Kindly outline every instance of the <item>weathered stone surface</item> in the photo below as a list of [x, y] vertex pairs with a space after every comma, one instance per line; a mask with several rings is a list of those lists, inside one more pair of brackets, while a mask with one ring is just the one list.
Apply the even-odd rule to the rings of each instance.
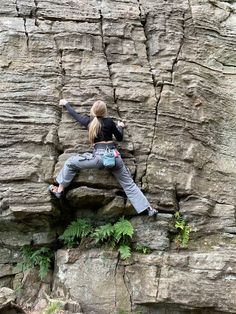
[[[194, 307], [194, 304], [198, 303], [204, 308], [213, 308], [217, 311], [235, 312], [235, 269], [233, 261], [235, 257], [235, 252], [223, 251], [224, 252], [194, 253], [190, 256], [187, 254], [173, 254], [165, 259], [165, 265], [161, 272], [161, 277], [159, 283], [159, 292], [158, 297], [159, 301], [168, 300], [168, 303], [177, 303], [190, 307]], [[225, 294], [221, 292], [225, 290]]]
[[[116, 313], [119, 308], [128, 311], [135, 308], [142, 304], [147, 308], [152, 308], [152, 304], [158, 303], [177, 304], [179, 307], [180, 313], [184, 313], [184, 309], [192, 309], [196, 308], [203, 312], [208, 309], [210, 314], [213, 308], [216, 313], [235, 312], [235, 278], [236, 274], [234, 264], [235, 252], [226, 251], [212, 252], [192, 252], [191, 257], [188, 252], [176, 253], [152, 254], [147, 256], [135, 254], [132, 261], [118, 264], [115, 255], [106, 254], [96, 250], [92, 250], [87, 253], [78, 252], [77, 259], [71, 263], [69, 258], [70, 252], [66, 251], [58, 251], [56, 262], [57, 264], [57, 274], [54, 283], [54, 293], [57, 293], [57, 287], [69, 289], [72, 296], [81, 302], [86, 312], [100, 313], [102, 304], [104, 313]], [[103, 273], [102, 282], [100, 280], [101, 273]], [[107, 285], [105, 291], [103, 290], [103, 285]], [[101, 291], [105, 292], [101, 295]]]
[[25, 272], [20, 287], [21, 288], [18, 294], [17, 302], [26, 312], [30, 312], [32, 308], [32, 305], [37, 309], [39, 313], [43, 311], [43, 308], [47, 305], [47, 299], [46, 303], [40, 302], [39, 301], [39, 300], [46, 299], [46, 296], [50, 293], [50, 289], [51, 273], [47, 275], [48, 276], [42, 280], [44, 281], [41, 281], [39, 277], [39, 273], [38, 269], [30, 269]]
[[3, 305], [13, 301], [14, 302], [16, 298], [15, 292], [13, 290], [6, 287], [2, 287], [4, 288], [0, 288], [0, 304]]
[[[115, 303], [115, 283], [114, 279], [116, 270], [116, 266], [115, 262], [118, 253], [110, 253], [104, 254], [96, 250], [92, 250], [89, 255], [79, 251], [79, 258], [69, 265], [69, 254], [71, 253], [59, 249], [56, 264], [58, 271], [62, 276], [57, 277], [54, 284], [54, 291], [57, 296], [57, 286], [64, 285], [66, 281], [66, 285], [70, 286], [70, 296], [73, 299], [80, 300], [81, 306], [85, 312], [93, 312], [94, 310], [97, 312], [110, 313], [111, 310]], [[80, 279], [76, 276], [71, 276], [71, 267], [78, 270], [81, 275]], [[96, 304], [96, 311], [94, 308], [89, 302], [92, 298]], [[103, 279], [94, 276], [94, 272], [102, 274]], [[103, 301], [101, 298], [101, 290], [105, 293]], [[79, 299], [82, 294], [84, 298]]]
[[98, 211], [98, 217], [102, 217], [106, 218], [117, 217], [121, 216], [125, 214], [124, 202], [124, 198], [119, 196], [116, 196], [112, 201], [103, 207]]
[[115, 190], [111, 191], [104, 190], [91, 188], [85, 186], [81, 186], [81, 187], [70, 190], [67, 195], [67, 199], [69, 199], [72, 206], [78, 208], [89, 208], [93, 207], [98, 208], [110, 202], [115, 196]]
[[160, 214], [156, 217], [149, 217], [148, 220], [146, 216], [132, 218], [131, 222], [134, 227], [135, 232], [135, 236], [133, 238], [134, 242], [138, 243], [142, 245], [158, 251], [163, 251], [169, 248], [170, 246], [169, 232], [171, 228], [173, 222], [172, 215]]
[[[58, 107], [58, 99], [68, 98], [79, 112], [88, 113], [91, 105], [97, 98], [106, 101], [110, 115], [116, 120], [123, 120], [126, 125], [124, 142], [118, 147], [136, 182], [143, 190], [154, 207], [159, 207], [162, 213], [157, 220], [134, 217], [133, 221], [137, 234], [134, 240], [155, 249], [151, 255], [134, 257], [132, 264], [117, 263], [117, 257], [111, 254], [104, 263], [101, 251], [82, 252], [75, 263], [58, 258], [57, 280], [66, 291], [71, 290], [77, 301], [82, 301], [86, 310], [111, 313], [121, 309], [134, 310], [139, 307], [144, 313], [171, 311], [178, 313], [235, 313], [235, 265], [236, 227], [235, 124], [236, 73], [235, 40], [235, 5], [234, 1], [202, 0], [122, 0], [118, 1], [104, 0], [90, 1], [8, 0], [1, 1], [0, 24], [0, 210], [0, 262], [2, 266], [0, 281], [11, 287], [14, 275], [11, 266], [18, 261], [20, 247], [27, 244], [44, 245], [53, 243], [68, 211], [76, 217], [108, 218], [113, 215], [134, 214], [115, 179], [106, 171], [83, 171], [76, 177], [64, 203], [53, 201], [46, 188], [55, 178], [66, 159], [72, 154], [90, 151], [86, 130], [74, 122], [65, 110]], [[171, 214], [178, 209], [192, 227], [189, 249], [178, 254], [173, 251]], [[77, 291], [76, 280], [79, 266], [92, 281], [87, 283], [85, 275]], [[73, 275], [66, 282], [61, 269]], [[99, 290], [92, 286], [93, 277], [97, 279]], [[59, 284], [54, 283], [55, 291], [59, 291]], [[103, 278], [108, 285], [103, 287]]]

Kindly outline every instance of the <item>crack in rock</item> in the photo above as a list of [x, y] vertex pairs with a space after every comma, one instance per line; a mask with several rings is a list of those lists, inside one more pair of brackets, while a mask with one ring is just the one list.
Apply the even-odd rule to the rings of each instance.
[[159, 291], [160, 279], [161, 270], [159, 271], [157, 266], [156, 273], [157, 287], [156, 293], [156, 297], [155, 298], [157, 303]]
[[117, 261], [115, 267], [114, 275], [115, 287], [115, 309], [117, 305], [117, 300], [116, 296], [117, 290], [117, 281], [116, 279], [117, 275], [117, 271], [120, 259], [119, 255], [118, 254]]
[[180, 196], [178, 194], [177, 188], [177, 184], [175, 184], [173, 192], [173, 203], [175, 206], [175, 211], [179, 211], [180, 210], [180, 206], [179, 204], [180, 200]]
[[194, 32], [195, 36], [196, 34], [196, 28], [195, 21], [194, 21], [192, 9], [190, 0], [188, 0], [189, 9], [190, 17], [191, 18]]
[[[234, 75], [236, 75], [236, 73], [230, 73], [220, 70], [218, 70], [218, 69], [207, 66], [196, 61], [190, 60], [185, 60], [185, 62], [194, 64], [204, 68], [211, 71], [219, 73]], [[181, 60], [180, 58], [179, 60]]]
[[164, 83], [161, 87], [160, 94], [158, 98], [156, 103], [155, 114], [155, 120], [153, 132], [151, 141], [149, 153], [148, 151], [145, 163], [145, 167], [146, 166], [143, 174], [141, 178], [141, 184], [143, 184], [143, 178], [146, 176], [147, 172], [148, 162], [150, 157], [152, 153], [154, 141], [157, 127], [158, 119], [159, 115], [158, 111], [159, 107], [159, 105], [161, 98], [164, 85]]
[[63, 66], [63, 49], [60, 49], [56, 40], [56, 38], [54, 38], [54, 40], [58, 57], [59, 61], [58, 60], [59, 68], [60, 74], [59, 72], [60, 78], [60, 83], [57, 89], [58, 89], [59, 93], [59, 98], [62, 99], [63, 97], [63, 88], [65, 85], [65, 80], [66, 72], [64, 67]]
[[[116, 88], [113, 83], [112, 76], [111, 67], [112, 63], [110, 62], [109, 62], [107, 54], [107, 48], [108, 44], [106, 44], [104, 38], [105, 36], [103, 30], [104, 19], [101, 8], [102, 0], [97, 0], [98, 3], [100, 7], [99, 11], [100, 15], [100, 21], [101, 21], [100, 25], [100, 29], [102, 41], [102, 44], [103, 50], [107, 65], [109, 77], [113, 91], [113, 98], [117, 113], [120, 120], [122, 120], [122, 116], [120, 110], [117, 99], [118, 99], [116, 95]], [[134, 142], [132, 136], [128, 130], [128, 128], [126, 128], [126, 132], [132, 144], [132, 154], [134, 158], [134, 164], [135, 168], [133, 178], [134, 182], [135, 181], [137, 173], [137, 164], [135, 155], [134, 150], [135, 150], [134, 147], [135, 147]]]
[[185, 38], [185, 13], [183, 13], [182, 28], [183, 30], [182, 35], [183, 33], [181, 40], [180, 39], [180, 44], [175, 58], [172, 65], [171, 72], [171, 83], [173, 83], [173, 79], [174, 69], [179, 60], [179, 56], [181, 52], [184, 42]]
[[23, 18], [24, 23], [24, 27], [26, 38], [26, 43], [28, 50], [29, 48], [29, 35], [27, 31], [26, 22], [26, 18]]
[[123, 281], [125, 286], [127, 290], [127, 292], [129, 296], [130, 303], [131, 313], [133, 310], [133, 299], [132, 292], [130, 292], [126, 278], [126, 270], [124, 265], [123, 270]]
[[[57, 87], [56, 87], [58, 91], [58, 96], [59, 100], [63, 98], [63, 88], [65, 85], [65, 80], [66, 72], [64, 67], [63, 66], [63, 49], [60, 49], [56, 40], [56, 38], [54, 38], [54, 40], [56, 48], [58, 58], [58, 62], [59, 72], [60, 81]], [[58, 155], [55, 159], [54, 167], [53, 172], [54, 174], [55, 169], [58, 159], [59, 156], [64, 153], [61, 149], [59, 149], [58, 145], [60, 141], [59, 142], [58, 128], [60, 124], [62, 117], [62, 108], [59, 107], [59, 104], [57, 108], [58, 113], [57, 126], [57, 143], [55, 143], [55, 148], [57, 151]]]
[[34, 14], [33, 15], [35, 19], [35, 26], [39, 26], [37, 15], [38, 8], [38, 4], [37, 0], [34, 0], [35, 7], [34, 10]]
[[156, 79], [152, 68], [151, 61], [149, 55], [150, 55], [149, 51], [148, 42], [148, 33], [146, 27], [148, 17], [148, 13], [145, 17], [142, 14], [141, 4], [139, 0], [137, 0], [139, 10], [140, 14], [139, 13], [140, 18], [140, 22], [143, 28], [145, 38], [146, 56], [149, 66], [149, 70], [152, 80], [154, 90], [154, 94], [156, 99], [156, 103], [154, 121], [153, 131], [152, 138], [150, 143], [149, 152], [147, 152], [147, 155], [145, 163], [145, 169], [143, 174], [140, 180], [142, 185], [143, 183], [143, 178], [146, 176], [148, 163], [149, 158], [152, 152], [153, 146], [156, 130], [159, 113], [158, 113], [162, 90], [163, 90], [163, 83], [159, 86], [161, 87], [159, 95], [157, 95], [156, 87], [157, 85]]
[[20, 15], [20, 10], [18, 4], [18, 0], [16, 0], [15, 3], [16, 10], [18, 18]]

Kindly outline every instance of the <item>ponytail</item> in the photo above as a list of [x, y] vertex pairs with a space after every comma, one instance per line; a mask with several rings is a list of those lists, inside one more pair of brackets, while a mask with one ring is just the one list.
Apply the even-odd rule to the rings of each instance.
[[101, 123], [97, 117], [95, 116], [89, 126], [89, 135], [88, 135], [90, 143], [92, 144], [94, 143], [94, 139], [96, 138], [98, 134], [101, 129]]
[[94, 117], [89, 125], [89, 140], [91, 144], [93, 144], [95, 139], [97, 136], [102, 127], [101, 122], [98, 118], [102, 118], [106, 116], [107, 112], [107, 108], [105, 103], [103, 101], [97, 100], [93, 105], [90, 110], [91, 117]]

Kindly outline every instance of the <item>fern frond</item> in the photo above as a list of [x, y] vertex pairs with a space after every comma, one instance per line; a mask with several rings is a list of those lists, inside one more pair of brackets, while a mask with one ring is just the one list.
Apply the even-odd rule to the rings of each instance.
[[95, 237], [96, 242], [103, 242], [107, 240], [109, 240], [114, 233], [114, 227], [109, 223], [110, 224], [103, 225], [96, 228], [94, 234], [93, 232], [94, 239]]
[[49, 248], [45, 247], [43, 247], [39, 249], [34, 249], [29, 246], [24, 246], [21, 251], [22, 253], [22, 262], [17, 264], [17, 268], [20, 268], [22, 272], [23, 271], [27, 270], [27, 269], [35, 267], [39, 267], [39, 274], [41, 279], [43, 279], [47, 274], [51, 266], [54, 255], [54, 253]]
[[63, 234], [58, 238], [62, 240], [63, 240], [65, 244], [69, 244], [70, 245], [78, 242], [75, 240], [81, 239], [87, 236], [91, 233], [92, 233], [93, 228], [91, 224], [85, 219], [78, 219], [75, 221], [71, 222], [71, 223], [66, 229]]
[[131, 238], [132, 238], [133, 232], [134, 234], [134, 229], [131, 223], [123, 217], [121, 218], [120, 218], [118, 222], [114, 224], [114, 236], [117, 243], [122, 239], [124, 239], [126, 235], [127, 236]]
[[125, 259], [124, 260], [129, 258], [130, 256], [131, 258], [131, 248], [127, 245], [122, 244], [119, 248], [118, 250], [120, 254], [121, 259]]
[[39, 275], [42, 280], [45, 276], [46, 277], [47, 274], [50, 268], [51, 264], [51, 260], [48, 258], [44, 258], [40, 260], [39, 265]]

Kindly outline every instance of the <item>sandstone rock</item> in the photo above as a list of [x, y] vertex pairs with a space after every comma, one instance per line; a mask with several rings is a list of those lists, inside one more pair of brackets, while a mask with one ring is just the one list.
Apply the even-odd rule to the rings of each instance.
[[134, 227], [135, 232], [135, 236], [133, 237], [133, 241], [141, 245], [146, 246], [152, 249], [160, 251], [168, 249], [170, 245], [169, 241], [169, 235], [170, 225], [173, 221], [172, 219], [172, 215], [159, 214], [157, 217], [147, 217], [143, 216], [143, 217], [132, 218], [132, 223]]
[[[117, 256], [117, 253], [110, 253], [104, 254], [97, 250], [92, 250], [88, 256], [82, 252], [81, 253], [76, 261], [71, 264], [68, 261], [69, 257], [67, 252], [60, 250], [58, 253], [56, 262], [56, 266], [60, 275], [55, 278], [54, 287], [54, 292], [57, 296], [57, 287], [66, 285], [70, 286], [70, 295], [72, 299], [78, 300], [85, 312], [96, 311], [93, 313], [98, 313], [102, 311], [104, 313], [111, 313], [115, 299], [115, 291], [114, 289], [115, 285], [114, 281], [115, 269], [114, 257]], [[106, 294], [105, 299], [105, 303], [101, 298], [101, 291]], [[102, 280], [98, 277], [94, 276], [95, 272], [102, 274]], [[73, 275], [73, 269], [77, 269], [79, 277]], [[92, 298], [96, 304], [96, 310], [90, 302]]]
[[43, 307], [44, 308], [46, 304], [41, 300], [46, 299], [45, 294], [49, 294], [50, 290], [50, 288], [51, 274], [48, 274], [46, 278], [42, 281], [40, 280], [39, 275], [39, 271], [36, 269], [31, 269], [27, 270], [24, 272], [24, 276], [21, 282], [21, 288], [19, 293], [18, 294], [17, 303], [23, 307], [26, 311], [26, 312], [31, 311], [36, 307], [40, 308], [41, 312]]
[[0, 289], [1, 301], [0, 300], [1, 305], [4, 305], [4, 303], [8, 303], [8, 302], [12, 301], [14, 302], [16, 297], [14, 292], [13, 290], [6, 287], [4, 287]]
[[110, 191], [98, 189], [90, 188], [85, 186], [81, 186], [81, 187], [70, 190], [67, 195], [67, 199], [69, 200], [71, 205], [75, 208], [98, 208], [103, 206], [110, 202], [115, 196], [115, 191]]
[[[93, 250], [86, 254], [81, 252], [78, 256], [77, 260], [72, 263], [68, 262], [68, 252], [59, 251], [56, 261], [57, 265], [57, 274], [55, 279], [53, 291], [57, 294], [57, 287], [70, 287], [70, 292], [73, 297], [80, 301], [86, 312], [90, 312], [99, 313], [102, 300], [104, 296], [103, 305], [105, 303], [104, 312], [116, 313], [116, 308], [121, 305], [123, 309], [129, 310], [140, 305], [145, 305], [146, 310], [154, 308], [155, 303], [179, 304], [179, 310], [189, 309], [200, 308], [203, 312], [209, 309], [209, 313], [214, 313], [210, 310], [213, 308], [216, 313], [234, 312], [235, 302], [235, 288], [234, 290], [235, 271], [233, 263], [235, 254], [228, 251], [212, 252], [192, 253], [191, 258], [188, 252], [178, 253], [165, 253], [161, 255], [134, 255], [134, 259], [135, 263], [124, 262], [117, 265], [115, 255], [104, 255], [98, 251]], [[110, 288], [98, 296], [96, 293], [101, 290], [103, 284]], [[101, 279], [100, 274], [103, 273], [103, 279], [102, 283], [96, 280]], [[227, 295], [223, 293], [223, 291], [227, 291]], [[215, 291], [215, 285], [218, 287]], [[198, 302], [201, 297], [201, 303]]]
[[[112, 254], [108, 257], [100, 251], [82, 252], [73, 263], [66, 260], [67, 252], [59, 252], [54, 290], [65, 294], [70, 290], [76, 301], [81, 301], [87, 311], [114, 313], [120, 310], [135, 311], [136, 307], [145, 313], [174, 311], [179, 314], [191, 311], [214, 314], [235, 312], [235, 272], [234, 268], [236, 237], [235, 205], [236, 201], [235, 152], [235, 91], [235, 5], [233, 1], [201, 0], [159, 0], [115, 0], [74, 1], [22, 0], [1, 2], [0, 25], [0, 122], [0, 236], [1, 240], [0, 259], [4, 276], [0, 280], [11, 287], [13, 280], [12, 265], [19, 260], [19, 248], [26, 244], [46, 245], [56, 241], [58, 229], [64, 222], [66, 211], [71, 205], [74, 216], [90, 216], [96, 218], [96, 210], [102, 216], [113, 211], [120, 215], [123, 202], [127, 211], [131, 208], [114, 178], [106, 171], [85, 171], [77, 174], [65, 203], [53, 200], [47, 191], [48, 183], [52, 183], [65, 160], [72, 154], [90, 150], [85, 129], [76, 124], [64, 109], [58, 107], [58, 100], [63, 97], [69, 99], [79, 112], [87, 113], [95, 100], [102, 99], [107, 103], [110, 115], [116, 120], [123, 120], [126, 125], [124, 141], [119, 148], [137, 183], [144, 191], [153, 206], [160, 209], [160, 217], [156, 220], [139, 217], [133, 218], [137, 234], [135, 240], [152, 247], [155, 251], [149, 256], [134, 255], [132, 265], [128, 262], [117, 263], [117, 256]], [[170, 215], [178, 209], [193, 229], [188, 250], [176, 254], [171, 238], [174, 232]], [[91, 284], [95, 277], [98, 291]], [[81, 283], [76, 280], [79, 273]]]
[[112, 201], [103, 207], [98, 211], [98, 218], [100, 217], [104, 219], [108, 219], [112, 217], [118, 217], [125, 213], [124, 210], [124, 198], [119, 196], [116, 196]]
[[[167, 257], [168, 261], [162, 270], [159, 285], [159, 292], [157, 298], [161, 302], [168, 299], [168, 303], [176, 303], [177, 299], [180, 301], [177, 303], [193, 308], [196, 303], [201, 304], [201, 308], [213, 308], [217, 311], [223, 311], [233, 312], [235, 305], [234, 297], [235, 293], [233, 286], [234, 286], [234, 268], [232, 264], [232, 257], [234, 260], [234, 252], [231, 256], [231, 252], [217, 252], [211, 252], [207, 253], [193, 253], [191, 257], [186, 254], [173, 254]], [[226, 294], [222, 293], [222, 286], [224, 291], [226, 291]], [[167, 292], [171, 290], [171, 295]], [[212, 298], [212, 294], [217, 297]], [[224, 274], [222, 278], [222, 270]], [[187, 305], [185, 300], [188, 300]], [[212, 279], [214, 283], [212, 286]], [[228, 270], [230, 274], [227, 274]], [[199, 297], [201, 302], [199, 303]]]

